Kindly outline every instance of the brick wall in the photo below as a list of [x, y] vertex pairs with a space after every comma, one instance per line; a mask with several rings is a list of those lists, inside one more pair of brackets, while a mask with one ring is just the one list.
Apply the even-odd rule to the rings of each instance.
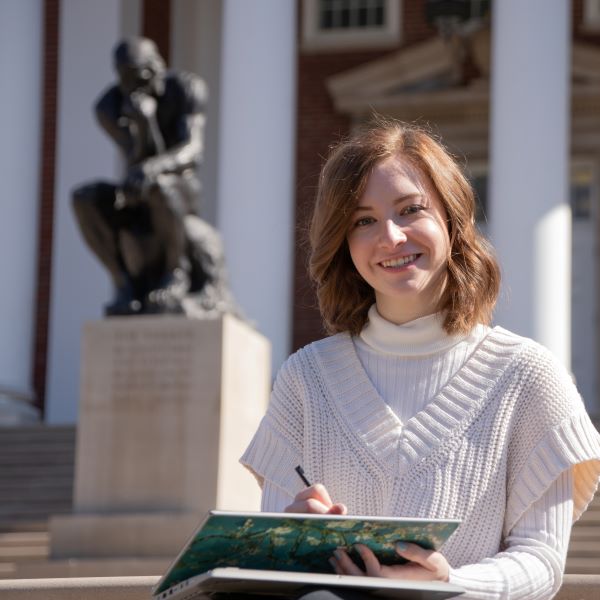
[[170, 41], [171, 19], [171, 4], [170, 0], [144, 0], [142, 7], [142, 35], [151, 39], [157, 44], [160, 53], [168, 66], [170, 58]]
[[572, 28], [574, 39], [577, 41], [582, 42], [587, 44], [600, 45], [600, 33], [586, 29], [583, 23], [583, 6], [584, 0], [572, 0]]

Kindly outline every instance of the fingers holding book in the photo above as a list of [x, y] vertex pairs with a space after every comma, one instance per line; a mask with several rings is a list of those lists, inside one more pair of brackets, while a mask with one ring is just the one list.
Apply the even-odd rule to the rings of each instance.
[[354, 547], [359, 554], [364, 564], [364, 570], [358, 567], [344, 548], [338, 548], [329, 561], [336, 573], [340, 575], [356, 575], [392, 578], [423, 581], [428, 580], [448, 581], [449, 573], [449, 564], [443, 555], [439, 552], [425, 549], [416, 544], [401, 542], [395, 545], [397, 554], [408, 561], [404, 564], [392, 565], [381, 565], [374, 553], [366, 545], [356, 543]]

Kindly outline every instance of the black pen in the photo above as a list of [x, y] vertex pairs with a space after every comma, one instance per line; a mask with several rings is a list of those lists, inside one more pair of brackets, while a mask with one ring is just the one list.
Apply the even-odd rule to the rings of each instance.
[[306, 477], [302, 468], [299, 464], [298, 466], [295, 467], [295, 471], [296, 471], [303, 482], [307, 487], [311, 487], [311, 484]]

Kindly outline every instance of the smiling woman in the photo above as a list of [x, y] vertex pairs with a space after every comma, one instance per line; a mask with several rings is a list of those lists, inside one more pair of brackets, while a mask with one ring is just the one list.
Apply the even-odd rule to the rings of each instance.
[[[416, 580], [444, 580], [464, 587], [468, 599], [527, 600], [551, 598], [560, 587], [572, 522], [580, 517], [593, 496], [600, 478], [600, 441], [569, 374], [543, 346], [498, 327], [489, 326], [499, 287], [499, 270], [493, 252], [476, 228], [474, 194], [456, 162], [430, 133], [404, 123], [381, 121], [334, 147], [323, 168], [311, 226], [310, 272], [315, 282], [322, 316], [331, 336], [309, 345], [290, 356], [278, 374], [267, 413], [242, 460], [262, 484], [262, 510], [460, 520], [462, 524], [438, 552], [410, 544], [396, 544], [396, 553], [407, 562], [384, 567], [366, 546], [356, 545], [363, 564], [355, 564], [347, 548], [338, 548], [329, 560], [334, 573]], [[306, 488], [293, 469], [301, 464], [311, 485]]]
[[[347, 331], [357, 335], [366, 323], [368, 311], [375, 301], [378, 289], [355, 262], [351, 251], [365, 238], [356, 232], [356, 224], [366, 224], [359, 217], [374, 219], [375, 215], [366, 213], [368, 208], [382, 208], [381, 203], [398, 203], [404, 213], [402, 222], [395, 217], [389, 235], [406, 235], [404, 228], [408, 219], [415, 222], [417, 231], [428, 230], [428, 239], [432, 228], [449, 241], [437, 240], [414, 266], [420, 277], [415, 280], [415, 285], [423, 287], [427, 278], [434, 285], [423, 312], [414, 305], [424, 301], [425, 295], [412, 296], [412, 308], [407, 304], [400, 310], [406, 313], [390, 320], [398, 323], [438, 311], [444, 310], [444, 327], [448, 333], [467, 333], [476, 323], [489, 323], [498, 292], [500, 279], [499, 269], [489, 244], [480, 234], [475, 223], [475, 201], [472, 188], [454, 160], [430, 134], [417, 127], [380, 120], [378, 125], [336, 146], [323, 169], [311, 227], [310, 274], [316, 283], [320, 309], [329, 333]], [[409, 249], [419, 241], [415, 239], [409, 244], [400, 243], [387, 258], [394, 257], [402, 245]], [[437, 281], [430, 261], [440, 262]]]
[[382, 317], [396, 324], [402, 324], [435, 312], [444, 292], [450, 247], [446, 212], [437, 192], [423, 174], [400, 157], [392, 156], [375, 166], [367, 181], [366, 188], [356, 207], [347, 237], [350, 254], [357, 271], [374, 290], [378, 311]]

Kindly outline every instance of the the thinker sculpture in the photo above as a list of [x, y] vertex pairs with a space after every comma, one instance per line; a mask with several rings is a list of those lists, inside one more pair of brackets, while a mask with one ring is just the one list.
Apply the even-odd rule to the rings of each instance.
[[95, 106], [96, 115], [101, 126], [122, 151], [126, 160], [126, 173], [121, 184], [100, 181], [77, 187], [73, 193], [74, 211], [87, 244], [108, 270], [115, 286], [115, 297], [105, 308], [105, 315], [122, 315], [185, 312], [194, 316], [203, 316], [235, 309], [225, 282], [222, 246], [217, 232], [197, 216], [201, 187], [197, 169], [202, 161], [207, 89], [203, 80], [190, 73], [167, 71], [155, 44], [150, 39], [134, 38], [119, 42], [114, 51], [114, 64], [119, 81], [102, 94]]

